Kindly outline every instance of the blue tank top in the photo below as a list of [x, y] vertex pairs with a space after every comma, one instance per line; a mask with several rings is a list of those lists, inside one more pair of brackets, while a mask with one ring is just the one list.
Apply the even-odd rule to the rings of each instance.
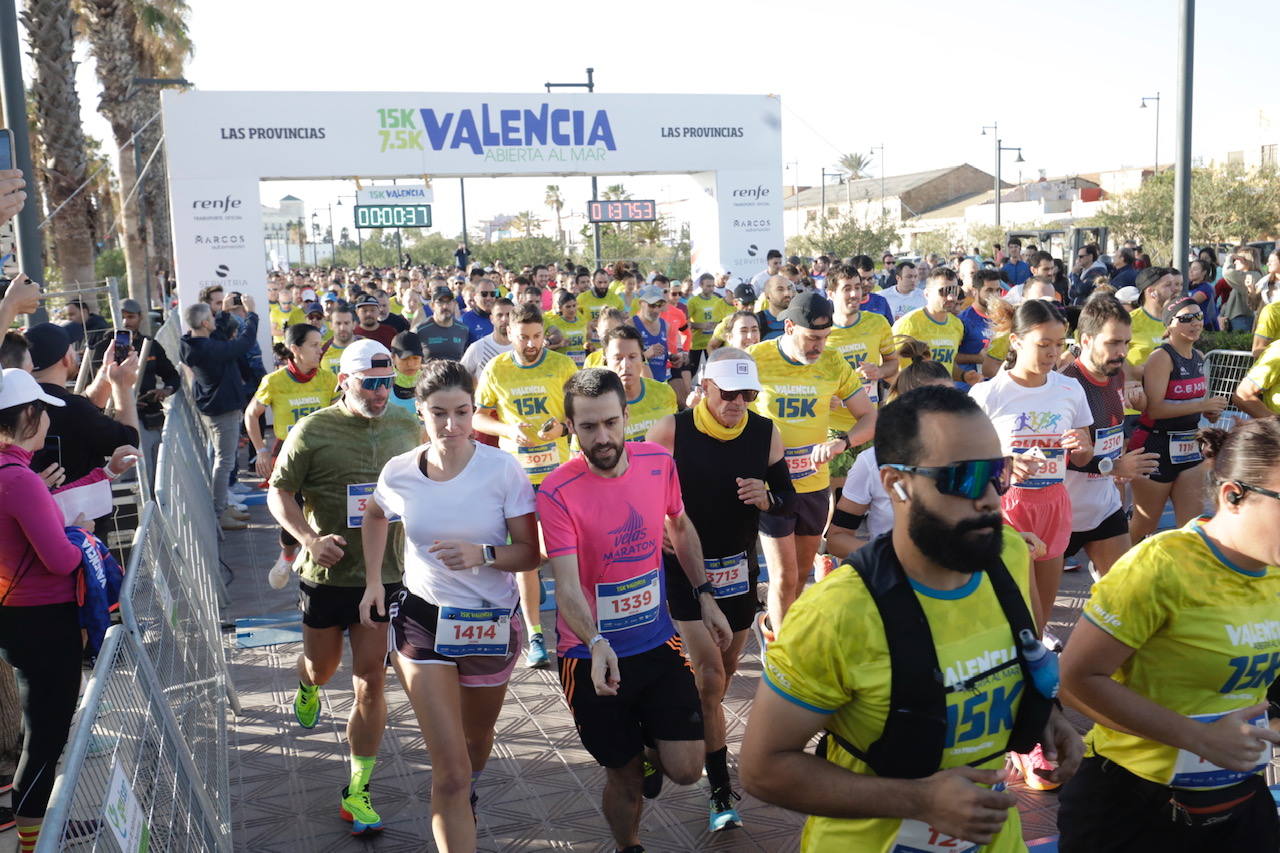
[[657, 357], [648, 359], [648, 363], [654, 379], [660, 382], [666, 382], [669, 377], [667, 351], [667, 326], [665, 320], [659, 320], [660, 329], [657, 334], [651, 334], [637, 315], [633, 320], [633, 324], [640, 333], [643, 339], [643, 346], [645, 350], [656, 344], [661, 346], [663, 354]]

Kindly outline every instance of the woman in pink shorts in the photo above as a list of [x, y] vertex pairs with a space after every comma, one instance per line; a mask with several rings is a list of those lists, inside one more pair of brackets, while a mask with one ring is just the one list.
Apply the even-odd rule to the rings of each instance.
[[1031, 578], [1036, 600], [1032, 602], [1042, 626], [1051, 614], [1063, 565], [1063, 556], [1071, 531], [1071, 503], [1064, 483], [1066, 467], [1086, 465], [1094, 456], [1088, 429], [1093, 421], [1081, 386], [1053, 370], [1062, 352], [1067, 332], [1066, 318], [1052, 302], [1034, 298], [1020, 305], [1014, 315], [1009, 363], [990, 380], [975, 386], [970, 394], [991, 419], [1001, 439], [1003, 452], [1014, 458], [1013, 487], [1001, 498], [1005, 522], [1022, 532], [1032, 534], [1045, 543], [1046, 551], [1035, 560], [1035, 570]]
[[[468, 370], [456, 361], [436, 360], [426, 363], [415, 390], [416, 408], [429, 442], [389, 460], [365, 509], [363, 547], [368, 576], [361, 612], [370, 621], [372, 606], [383, 612], [380, 570], [392, 522], [404, 524], [404, 588], [390, 603], [390, 643], [394, 650], [393, 663], [413, 707], [432, 760], [432, 832], [439, 850], [475, 850], [476, 785], [492, 747], [494, 727], [505, 697], [506, 686], [523, 645], [515, 574], [535, 568], [539, 560], [534, 497], [529, 481], [510, 453], [472, 441], [474, 380]], [[391, 547], [400, 547], [397, 533]]]
[[[1022, 533], [1034, 535], [1045, 544], [1044, 553], [1036, 557], [1031, 575], [1032, 605], [1040, 626], [1046, 626], [1054, 605], [1072, 525], [1071, 499], [1065, 485], [1066, 468], [1087, 465], [1094, 455], [1089, 431], [1093, 418], [1081, 384], [1054, 371], [1064, 348], [1067, 331], [1066, 318], [1055, 304], [1045, 299], [1029, 299], [1015, 311], [1010, 340], [1012, 362], [1000, 370], [995, 377], [972, 388], [971, 395], [990, 418], [1000, 437], [1003, 453], [1013, 456], [1013, 486], [1001, 497], [1004, 521]], [[1038, 746], [1030, 754], [1010, 756], [1030, 787], [1042, 790], [1055, 787], [1035, 771], [1052, 769]], [[1052, 647], [1058, 643], [1045, 631], [1045, 642]]]

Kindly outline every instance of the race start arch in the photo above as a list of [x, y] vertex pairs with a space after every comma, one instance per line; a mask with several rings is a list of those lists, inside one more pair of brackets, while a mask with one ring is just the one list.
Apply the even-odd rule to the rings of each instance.
[[271, 179], [400, 178], [690, 174], [698, 187], [689, 206], [694, 273], [720, 268], [747, 277], [763, 268], [766, 250], [783, 247], [780, 100], [772, 95], [228, 92], [164, 91], [162, 101], [177, 281], [182, 305], [193, 303], [201, 287], [215, 283], [248, 292], [264, 305], [266, 264], [258, 182]]

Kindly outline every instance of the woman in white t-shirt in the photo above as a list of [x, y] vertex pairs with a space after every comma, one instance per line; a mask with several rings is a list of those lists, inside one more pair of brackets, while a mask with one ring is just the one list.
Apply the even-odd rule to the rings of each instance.
[[[1043, 555], [1035, 559], [1030, 577], [1033, 609], [1042, 628], [1051, 614], [1063, 568], [1064, 554], [1072, 530], [1072, 506], [1064, 481], [1068, 461], [1080, 468], [1094, 457], [1089, 428], [1094, 420], [1080, 383], [1055, 371], [1067, 338], [1066, 317], [1058, 307], [1047, 299], [1030, 298], [1017, 307], [1009, 340], [1014, 362], [991, 379], [974, 386], [970, 394], [991, 420], [1001, 440], [1002, 451], [1013, 458], [1012, 485], [1001, 498], [1004, 522], [1023, 534], [1032, 534], [1046, 545]], [[1014, 756], [1029, 786], [1042, 790], [1053, 787], [1034, 771], [1050, 769], [1038, 746], [1028, 756]], [[1047, 645], [1056, 641], [1046, 633]]]
[[506, 686], [523, 644], [515, 573], [536, 568], [539, 558], [534, 497], [529, 481], [510, 453], [472, 441], [474, 381], [469, 371], [457, 361], [433, 360], [424, 365], [415, 393], [417, 411], [426, 428], [428, 443], [391, 459], [383, 469], [365, 515], [363, 543], [367, 580], [361, 611], [368, 620], [372, 605], [382, 612], [383, 590], [379, 573], [391, 521], [402, 520], [405, 534], [404, 589], [390, 604], [390, 638], [396, 650], [392, 661], [418, 718], [432, 765], [432, 830], [440, 850], [475, 850], [475, 785], [491, 751], [494, 727], [505, 697]]

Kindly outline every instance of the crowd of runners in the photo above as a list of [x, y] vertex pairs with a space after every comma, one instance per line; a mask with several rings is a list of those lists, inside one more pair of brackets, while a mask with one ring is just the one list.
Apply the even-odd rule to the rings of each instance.
[[[1235, 397], [1249, 415], [1213, 427], [1232, 400], [1209, 394], [1198, 340], [1215, 293], [1185, 287], [1180, 270], [1145, 265], [1128, 278], [1091, 246], [1070, 263], [1011, 243], [994, 263], [977, 258], [769, 260], [750, 281], [706, 273], [687, 283], [629, 265], [316, 270], [270, 274], [266, 310], [277, 368], [268, 372], [255, 342], [259, 319], [251, 296], [210, 286], [185, 312], [182, 357], [215, 442], [216, 511], [225, 530], [247, 525], [232, 486], [242, 430], [280, 532], [281, 553], [262, 581], [280, 589], [297, 579], [304, 634], [293, 707], [298, 726], [314, 728], [349, 643], [354, 695], [346, 731], [352, 769], [338, 811], [358, 836], [382, 829], [371, 782], [386, 721], [387, 662], [405, 687], [431, 759], [431, 825], [439, 850], [475, 850], [480, 780], [514, 668], [555, 668], [583, 746], [606, 771], [601, 808], [617, 851], [637, 853], [644, 800], [707, 777], [707, 830], [742, 828], [739, 790], [808, 816], [803, 850], [933, 851], [1023, 849], [1010, 781], [1061, 793], [1060, 850], [1276, 850], [1280, 828], [1262, 773], [1280, 736], [1268, 724], [1269, 692], [1280, 671], [1280, 472], [1272, 463], [1280, 452], [1280, 350], [1266, 349]], [[753, 630], [763, 668], [740, 756], [729, 757], [723, 699]], [[1093, 590], [1068, 644], [1048, 627], [1066, 560], [1093, 574]], [[6, 374], [0, 440], [31, 442], [26, 387]], [[1264, 346], [1280, 334], [1280, 315], [1259, 309], [1256, 331]], [[1064, 703], [1094, 722], [1083, 739], [1062, 712]], [[541, 621], [548, 582], [554, 580], [556, 624]], [[1176, 529], [1155, 532], [1170, 501]]]

